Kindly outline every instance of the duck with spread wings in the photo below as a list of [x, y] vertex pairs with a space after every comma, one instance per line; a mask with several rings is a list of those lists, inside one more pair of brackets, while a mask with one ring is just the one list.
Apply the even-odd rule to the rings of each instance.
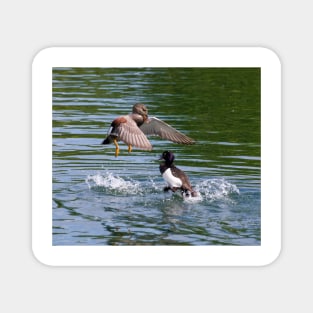
[[156, 135], [164, 139], [166, 139], [176, 143], [185, 144], [193, 144], [195, 141], [180, 132], [161, 120], [155, 117], [148, 117], [148, 111], [145, 105], [140, 103], [138, 103], [133, 106], [132, 113], [127, 115], [118, 117], [113, 120], [109, 129], [107, 137], [103, 140], [102, 144], [109, 144], [113, 143], [116, 147], [115, 154], [116, 158], [119, 154], [119, 150], [118, 141], [122, 141], [128, 145], [128, 152], [132, 152], [132, 146], [134, 146], [148, 151], [152, 150], [152, 146], [146, 136], [147, 135]]

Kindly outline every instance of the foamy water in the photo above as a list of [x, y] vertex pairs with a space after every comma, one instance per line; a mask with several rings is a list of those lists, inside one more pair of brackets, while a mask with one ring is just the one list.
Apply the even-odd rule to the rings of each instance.
[[[90, 189], [102, 191], [105, 193], [113, 194], [138, 195], [152, 193], [164, 193], [163, 190], [165, 183], [160, 183], [160, 179], [156, 182], [151, 178], [146, 181], [141, 181], [135, 180], [129, 177], [121, 177], [118, 175], [107, 171], [103, 173], [99, 172], [93, 175], [88, 175], [85, 180], [89, 188]], [[182, 199], [190, 203], [206, 200], [216, 200], [226, 198], [234, 194], [239, 194], [240, 192], [237, 186], [224, 179], [215, 179], [206, 179], [197, 183], [194, 188], [197, 193], [197, 197], [186, 196], [182, 196]], [[181, 194], [179, 190], [174, 194]], [[171, 194], [173, 192], [170, 191], [167, 193]]]
[[107, 172], [103, 174], [98, 173], [94, 175], [88, 175], [86, 179], [87, 186], [91, 189], [97, 189], [101, 188], [105, 191], [115, 192], [125, 194], [129, 194], [133, 195], [142, 193], [142, 188], [141, 183], [130, 178], [123, 178], [115, 174]]

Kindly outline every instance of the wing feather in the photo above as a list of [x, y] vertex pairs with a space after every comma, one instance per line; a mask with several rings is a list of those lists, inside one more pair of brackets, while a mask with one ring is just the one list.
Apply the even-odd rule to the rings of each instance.
[[155, 117], [152, 117], [148, 119], [140, 126], [140, 128], [144, 134], [149, 135], [156, 135], [161, 137], [161, 138], [169, 140], [176, 143], [189, 144], [193, 144], [195, 141], [189, 137], [183, 134], [166, 123]]
[[147, 150], [152, 150], [152, 146], [148, 139], [147, 139], [145, 135], [137, 125], [135, 121], [128, 116], [125, 116], [126, 122], [120, 123], [120, 125], [116, 128], [119, 139], [129, 145], [131, 145]]

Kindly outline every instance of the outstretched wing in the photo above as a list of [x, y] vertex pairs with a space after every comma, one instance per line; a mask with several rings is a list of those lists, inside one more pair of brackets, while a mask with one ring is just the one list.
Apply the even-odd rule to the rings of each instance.
[[155, 117], [151, 117], [146, 120], [140, 127], [140, 128], [144, 134], [149, 135], [156, 135], [161, 137], [161, 138], [169, 140], [176, 143], [187, 144], [193, 144], [194, 140], [181, 133], [166, 123]]
[[152, 150], [152, 146], [151, 144], [143, 132], [138, 127], [135, 121], [128, 116], [124, 117], [118, 121], [118, 127], [115, 127], [114, 131], [118, 137], [118, 139], [126, 143], [126, 144], [135, 146], [141, 148], [145, 150]]

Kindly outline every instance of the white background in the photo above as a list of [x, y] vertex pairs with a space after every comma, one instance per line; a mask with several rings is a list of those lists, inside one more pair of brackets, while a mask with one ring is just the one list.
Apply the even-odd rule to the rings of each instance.
[[[1, 3], [1, 33], [1, 170], [1, 213], [1, 312], [31, 311], [36, 312], [244, 312], [260, 312], [284, 310], [302, 312], [312, 311], [312, 219], [311, 189], [312, 165], [312, 54], [312, 4], [308, 1], [287, 2], [277, 1], [195, 1], [65, 1], [42, 2], [29, 0]], [[283, 239], [281, 255], [272, 265], [259, 268], [245, 267], [211, 268], [89, 268], [71, 267], [55, 268], [42, 265], [33, 258], [31, 250], [31, 62], [36, 53], [44, 47], [57, 46], [79, 46], [83, 45], [102, 46], [150, 45], [183, 46], [262, 46], [271, 48], [281, 57], [283, 74], [283, 128], [283, 178]]]
[[[38, 260], [48, 265], [121, 265], [125, 266], [134, 265], [140, 266], [153, 265], [181, 266], [234, 265], [265, 265], [273, 262], [279, 255], [281, 247], [281, 142], [281, 64], [276, 54], [269, 49], [257, 47], [184, 47], [88, 47], [54, 47], [41, 50], [36, 56], [33, 62], [32, 73], [32, 193], [32, 244], [33, 252]], [[178, 67], [185, 66], [200, 67], [261, 67], [261, 130], [261, 154], [262, 162], [261, 179], [262, 183], [261, 202], [261, 246], [251, 247], [218, 246], [178, 247], [156, 247], [142, 246], [134, 248], [128, 247], [96, 246], [78, 246], [74, 247], [58, 246], [52, 246], [52, 223], [51, 212], [52, 186], [52, 138], [51, 71], [54, 66], [88, 67], [92, 66], [105, 67], [149, 67], [171, 66]]]

